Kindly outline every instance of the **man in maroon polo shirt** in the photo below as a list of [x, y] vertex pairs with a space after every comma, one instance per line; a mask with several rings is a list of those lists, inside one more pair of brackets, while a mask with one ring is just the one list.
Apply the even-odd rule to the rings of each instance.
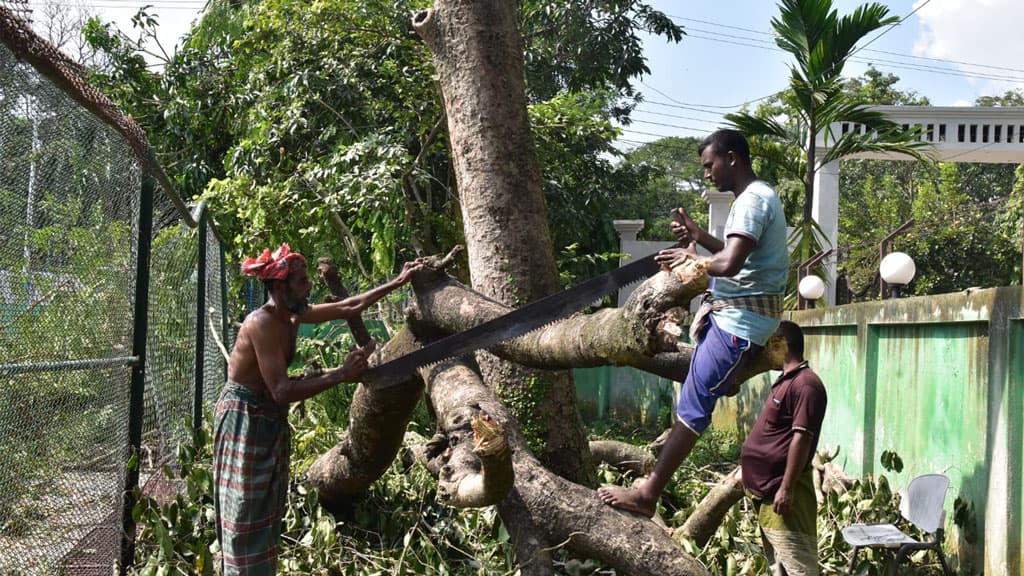
[[764, 408], [742, 447], [741, 460], [743, 484], [754, 500], [766, 555], [773, 575], [804, 576], [818, 576], [816, 523], [817, 513], [811, 463], [817, 444], [827, 404], [826, 391], [820, 379], [809, 367], [803, 357], [804, 341], [802, 329], [793, 322], [783, 320], [775, 333], [785, 338], [788, 348], [783, 365], [783, 372], [773, 384]]

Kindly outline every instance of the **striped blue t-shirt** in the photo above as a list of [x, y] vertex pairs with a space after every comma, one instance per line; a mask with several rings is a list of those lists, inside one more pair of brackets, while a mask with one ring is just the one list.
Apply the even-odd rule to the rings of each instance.
[[[725, 236], [740, 235], [753, 239], [756, 244], [738, 273], [731, 277], [714, 277], [712, 292], [714, 297], [721, 298], [755, 295], [784, 295], [789, 267], [789, 258], [787, 246], [787, 227], [781, 202], [775, 191], [765, 182], [757, 180], [748, 185], [746, 189], [734, 200], [727, 218], [724, 230]], [[739, 308], [730, 308], [714, 312], [717, 324], [729, 333], [763, 346], [778, 327], [780, 319], [767, 317]]]

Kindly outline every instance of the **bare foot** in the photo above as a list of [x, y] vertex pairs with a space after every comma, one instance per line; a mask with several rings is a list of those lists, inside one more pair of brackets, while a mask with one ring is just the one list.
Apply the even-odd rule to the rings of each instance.
[[599, 497], [604, 503], [617, 508], [639, 514], [649, 518], [655, 516], [657, 499], [651, 499], [643, 494], [641, 490], [628, 488], [616, 487], [600, 487], [597, 491]]

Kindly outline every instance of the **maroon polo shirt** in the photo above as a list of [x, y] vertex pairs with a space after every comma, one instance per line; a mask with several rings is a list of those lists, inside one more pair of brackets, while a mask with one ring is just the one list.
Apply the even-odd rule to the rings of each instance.
[[806, 361], [790, 371], [782, 373], [772, 386], [765, 405], [756, 423], [742, 446], [741, 455], [742, 478], [745, 486], [751, 493], [763, 498], [771, 498], [781, 484], [784, 476], [790, 443], [798, 429], [812, 434], [812, 448], [805, 466], [809, 466], [816, 448], [827, 403], [826, 391], [819, 377], [810, 369]]

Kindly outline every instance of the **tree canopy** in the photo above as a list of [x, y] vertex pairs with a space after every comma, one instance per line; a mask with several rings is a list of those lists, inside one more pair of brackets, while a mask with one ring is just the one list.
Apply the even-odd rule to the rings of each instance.
[[[208, 199], [217, 224], [234, 243], [236, 256], [281, 241], [291, 241], [298, 249], [335, 256], [366, 281], [389, 274], [396, 262], [418, 253], [441, 253], [461, 240], [461, 226], [442, 107], [427, 50], [410, 27], [410, 15], [429, 4], [420, 0], [382, 1], [331, 0], [311, 6], [291, 0], [265, 2], [213, 2], [160, 75], [139, 66], [140, 56], [125, 36], [96, 23], [89, 37], [109, 54], [113, 66], [95, 76], [145, 128], [183, 196]], [[590, 256], [615, 251], [614, 206], [648, 181], [649, 172], [613, 160], [619, 154], [612, 144], [618, 133], [610, 119], [627, 117], [636, 100], [630, 79], [647, 72], [639, 33], [648, 31], [678, 42], [683, 33], [670, 19], [641, 1], [520, 2], [518, 12], [525, 52], [527, 94], [556, 248], [567, 280], [593, 274], [609, 265]], [[606, 56], [580, 60], [581, 54]]]

